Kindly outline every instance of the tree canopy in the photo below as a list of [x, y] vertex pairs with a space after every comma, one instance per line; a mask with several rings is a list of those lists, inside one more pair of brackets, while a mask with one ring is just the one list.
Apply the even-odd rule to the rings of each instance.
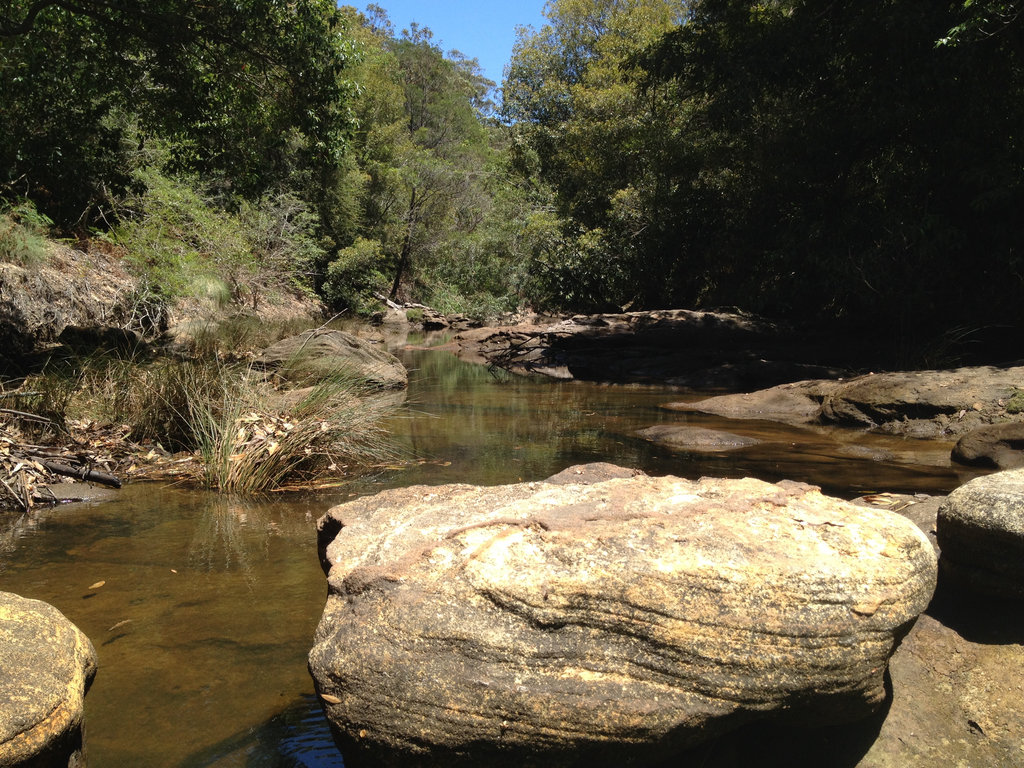
[[351, 126], [348, 104], [353, 84], [343, 76], [353, 52], [339, 13], [329, 0], [207, 0], [198, 3], [191, 0], [84, 0], [74, 2], [13, 0], [0, 18], [0, 86], [6, 106], [0, 113], [0, 129], [7, 138], [0, 149], [0, 181], [6, 194], [32, 197], [61, 224], [84, 223], [97, 214], [95, 208], [130, 184], [130, 170], [138, 164], [137, 150], [147, 137], [160, 136], [171, 144], [176, 168], [220, 176], [235, 190], [251, 197], [302, 172], [308, 175], [307, 185], [322, 186], [342, 158]]
[[[506, 112], [541, 159], [540, 175], [555, 187], [566, 225], [563, 245], [548, 274], [564, 287], [576, 276], [594, 287], [579, 295], [561, 287], [562, 299], [576, 305], [728, 304], [785, 316], [894, 328], [908, 342], [942, 326], [1020, 322], [1024, 268], [1020, 257], [1023, 148], [1020, 141], [1022, 72], [1018, 31], [1011, 21], [992, 34], [967, 34], [979, 25], [964, 25], [955, 45], [939, 44], [964, 17], [946, 2], [903, 3], [881, 0], [846, 5], [807, 0], [790, 0], [761, 4], [730, 0], [622, 4], [597, 0], [561, 0], [550, 4], [550, 26], [521, 36], [505, 87]], [[642, 14], [636, 33], [625, 20]]]
[[906, 349], [943, 330], [1024, 322], [1022, 244], [1024, 84], [1022, 30], [1017, 3], [992, 0], [833, 3], [816, 0], [635, 0], [552, 0], [541, 29], [521, 28], [499, 98], [473, 58], [441, 48], [429, 29], [416, 25], [396, 31], [384, 8], [338, 8], [329, 0], [11, 0], [0, 13], [0, 197], [11, 210], [29, 200], [66, 232], [94, 227], [138, 234], [155, 222], [154, 210], [214, 233], [261, 222], [257, 232], [231, 240], [252, 251], [277, 220], [294, 241], [273, 251], [294, 256], [292, 271], [313, 274], [313, 285], [334, 307], [370, 312], [379, 294], [484, 314], [523, 305], [579, 310], [728, 305], [801, 320], [887, 330]]

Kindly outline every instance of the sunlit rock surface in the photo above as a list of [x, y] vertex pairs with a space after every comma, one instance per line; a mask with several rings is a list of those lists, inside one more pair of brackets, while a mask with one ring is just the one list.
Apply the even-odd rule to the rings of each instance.
[[868, 374], [844, 380], [818, 380], [802, 381], [747, 393], [716, 396], [701, 401], [669, 404], [670, 409], [711, 413], [736, 419], [766, 419], [792, 424], [825, 423], [859, 427], [912, 437], [948, 439], [994, 423], [1021, 420], [1021, 415], [1008, 412], [1007, 404], [1024, 378], [1024, 367], [1001, 368], [982, 366], [949, 370], [930, 370]]
[[889, 655], [932, 596], [937, 560], [924, 534], [902, 517], [825, 497], [816, 488], [796, 483], [655, 478], [603, 464], [568, 469], [550, 481], [486, 488], [458, 485], [397, 489], [335, 507], [320, 522], [321, 556], [329, 581], [329, 597], [310, 657], [310, 670], [347, 764], [620, 765], [659, 759], [755, 719], [779, 718], [789, 722], [843, 722], [867, 716], [884, 700], [883, 676]]
[[0, 767], [25, 766], [80, 766], [81, 730], [84, 696], [95, 674], [97, 665], [95, 650], [88, 638], [56, 609], [48, 604], [0, 591]]
[[952, 492], [938, 510], [937, 539], [942, 552], [942, 570], [962, 586], [988, 596], [1024, 599], [1024, 468], [976, 478]]

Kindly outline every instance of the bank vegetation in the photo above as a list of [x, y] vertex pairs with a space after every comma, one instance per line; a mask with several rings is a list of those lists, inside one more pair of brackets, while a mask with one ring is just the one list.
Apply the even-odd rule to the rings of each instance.
[[[732, 307], [876, 339], [880, 366], [1013, 358], [1024, 320], [1023, 199], [1024, 27], [1016, 3], [870, 0], [849, 6], [805, 0], [753, 4], [734, 0], [553, 0], [543, 26], [521, 29], [500, 89], [466, 52], [446, 51], [426, 26], [396, 30], [383, 7], [338, 7], [330, 0], [149, 0], [128, 4], [94, 0], [11, 0], [0, 13], [0, 261], [29, 271], [47, 260], [47, 237], [122, 260], [137, 278], [130, 329], [153, 338], [167, 329], [170, 306], [195, 298], [258, 312], [284, 292], [320, 300], [332, 311], [365, 317], [382, 308], [381, 297], [484, 318], [519, 308], [578, 311]], [[11, 334], [0, 311], [0, 340]]]

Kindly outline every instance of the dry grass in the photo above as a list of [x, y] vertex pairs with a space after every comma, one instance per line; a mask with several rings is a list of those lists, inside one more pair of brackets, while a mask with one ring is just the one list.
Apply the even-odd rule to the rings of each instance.
[[275, 398], [267, 398], [261, 387], [225, 388], [220, 403], [208, 405], [197, 421], [206, 480], [210, 487], [233, 493], [257, 493], [312, 481], [327, 475], [351, 474], [367, 467], [394, 460], [395, 453], [381, 424], [391, 409], [381, 400], [366, 396], [349, 382], [329, 381], [317, 385], [291, 407], [269, 407]]
[[126, 441], [172, 452], [194, 452], [201, 460], [204, 484], [229, 493], [249, 494], [320, 483], [326, 477], [345, 477], [396, 459], [395, 450], [382, 424], [393, 408], [382, 399], [371, 395], [360, 382], [340, 378], [326, 381], [299, 393], [277, 393], [262, 373], [238, 364], [225, 364], [216, 357], [186, 361], [124, 359], [113, 356], [97, 356], [93, 358], [61, 361], [23, 382], [18, 390], [35, 393], [24, 401], [35, 413], [44, 413], [51, 424], [65, 424], [70, 419], [98, 424], [123, 425]]

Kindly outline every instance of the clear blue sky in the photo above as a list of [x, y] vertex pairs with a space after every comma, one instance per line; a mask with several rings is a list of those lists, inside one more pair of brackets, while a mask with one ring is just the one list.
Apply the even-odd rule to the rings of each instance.
[[[516, 26], [531, 25], [538, 28], [544, 24], [543, 10], [546, 0], [379, 0], [375, 4], [387, 10], [397, 35], [413, 22], [430, 29], [434, 35], [434, 41], [445, 53], [455, 48], [468, 57], [478, 59], [486, 77], [494, 81], [500, 86], [504, 67], [508, 62], [515, 39]], [[352, 3], [361, 11], [365, 11], [368, 2]]]

